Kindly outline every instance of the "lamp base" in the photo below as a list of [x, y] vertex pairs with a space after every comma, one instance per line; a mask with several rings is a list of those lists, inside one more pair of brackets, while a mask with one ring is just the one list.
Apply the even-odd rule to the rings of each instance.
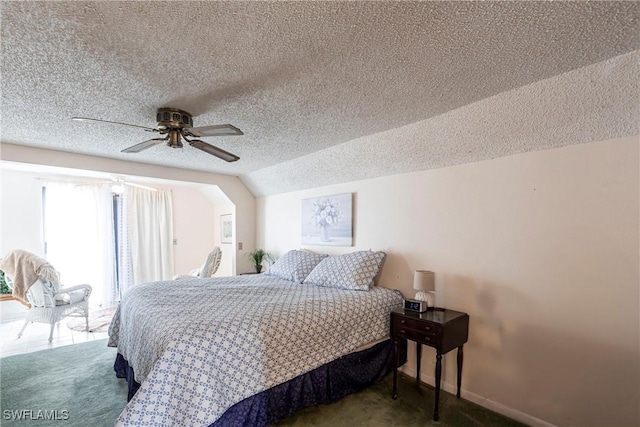
[[421, 301], [425, 301], [427, 304], [428, 310], [433, 310], [435, 306], [435, 297], [433, 292], [425, 291], [420, 291], [415, 294], [415, 299]]

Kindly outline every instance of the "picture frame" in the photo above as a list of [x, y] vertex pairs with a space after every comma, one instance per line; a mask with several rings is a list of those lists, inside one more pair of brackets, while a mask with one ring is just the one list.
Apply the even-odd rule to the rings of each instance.
[[226, 244], [231, 244], [233, 237], [233, 218], [232, 214], [224, 214], [220, 216], [220, 233], [221, 243]]
[[302, 200], [301, 212], [302, 216], [301, 227], [301, 241], [303, 245], [353, 246], [353, 193], [343, 193], [334, 195], [310, 198]]

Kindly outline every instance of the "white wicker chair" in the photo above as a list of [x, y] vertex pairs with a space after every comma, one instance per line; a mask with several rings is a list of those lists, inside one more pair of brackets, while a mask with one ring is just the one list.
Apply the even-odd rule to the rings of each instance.
[[217, 245], [213, 250], [208, 256], [204, 263], [200, 268], [190, 271], [188, 275], [180, 275], [174, 276], [174, 279], [189, 278], [195, 277], [204, 278], [212, 277], [219, 267], [221, 262], [222, 251]]
[[[46, 280], [38, 279], [29, 288], [26, 295], [28, 301], [31, 306], [27, 312], [27, 316], [25, 322], [18, 335], [20, 337], [29, 323], [34, 322], [47, 323], [51, 325], [48, 342], [52, 342], [54, 328], [55, 324], [65, 317], [85, 317], [87, 331], [89, 330], [88, 321], [88, 300], [93, 288], [87, 284], [80, 285], [67, 288], [60, 288], [53, 282]], [[12, 288], [12, 281], [9, 276], [5, 276], [8, 286]]]

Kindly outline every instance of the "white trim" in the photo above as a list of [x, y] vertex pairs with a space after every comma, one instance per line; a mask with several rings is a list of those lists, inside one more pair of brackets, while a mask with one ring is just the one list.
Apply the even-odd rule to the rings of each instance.
[[[528, 414], [520, 411], [467, 390], [461, 387], [461, 397], [471, 402], [502, 415], [533, 427], [557, 427], [557, 426]], [[435, 384], [435, 377], [421, 370], [420, 378], [422, 382], [431, 385]], [[441, 389], [455, 395], [457, 391], [457, 386], [444, 381], [441, 384]], [[398, 369], [408, 376], [414, 378], [416, 371], [414, 366], [410, 368], [406, 364]]]

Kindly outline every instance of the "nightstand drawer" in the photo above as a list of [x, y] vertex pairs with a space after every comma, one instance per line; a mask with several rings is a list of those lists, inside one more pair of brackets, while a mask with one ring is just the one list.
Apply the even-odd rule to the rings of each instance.
[[395, 319], [395, 329], [410, 329], [420, 333], [432, 336], [437, 333], [436, 326], [430, 323], [425, 322], [418, 319], [412, 319], [404, 317], [400, 317]]
[[431, 333], [421, 331], [413, 329], [406, 328], [398, 324], [395, 328], [394, 332], [396, 336], [419, 342], [425, 344], [434, 346], [438, 345], [439, 337]]

